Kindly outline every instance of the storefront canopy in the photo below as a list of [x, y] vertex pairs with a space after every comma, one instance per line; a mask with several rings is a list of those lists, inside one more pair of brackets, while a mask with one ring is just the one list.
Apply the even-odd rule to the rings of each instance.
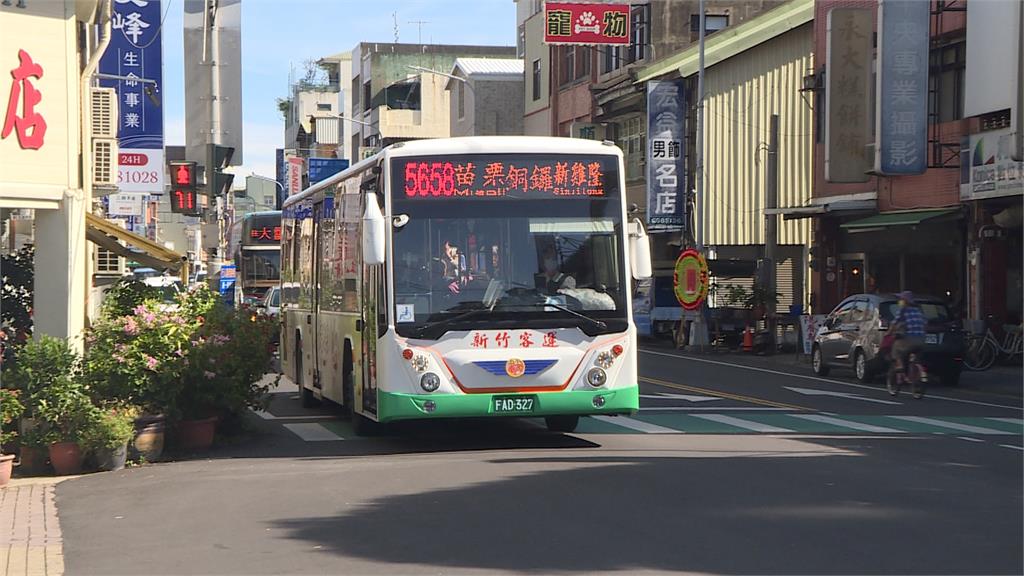
[[950, 209], [924, 210], [890, 213], [880, 214], [866, 218], [855, 220], [841, 224], [840, 227], [851, 231], [859, 231], [871, 228], [883, 228], [897, 226], [915, 226], [927, 221], [932, 221], [940, 218], [958, 215], [959, 209], [952, 208]]
[[142, 236], [130, 232], [103, 218], [86, 213], [87, 230], [86, 235], [89, 240], [119, 255], [156, 269], [174, 272], [179, 272], [187, 259], [184, 255], [164, 247]]

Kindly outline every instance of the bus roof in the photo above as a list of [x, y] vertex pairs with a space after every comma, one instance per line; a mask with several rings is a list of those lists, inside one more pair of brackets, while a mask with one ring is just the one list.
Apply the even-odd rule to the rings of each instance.
[[389, 158], [394, 157], [451, 154], [483, 154], [487, 153], [536, 154], [568, 154], [572, 153], [587, 154], [612, 154], [622, 157], [622, 151], [610, 142], [561, 137], [523, 136], [478, 136], [415, 140], [394, 144], [385, 148], [373, 156], [363, 160], [285, 200], [283, 206], [287, 207], [310, 197], [319, 191], [377, 164], [384, 157]]

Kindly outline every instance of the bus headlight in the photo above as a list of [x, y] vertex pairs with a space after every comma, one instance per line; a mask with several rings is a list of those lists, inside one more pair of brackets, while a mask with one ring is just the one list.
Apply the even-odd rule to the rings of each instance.
[[434, 372], [428, 372], [421, 377], [420, 381], [420, 385], [423, 390], [427, 392], [432, 392], [437, 390], [440, 385], [440, 379]]
[[594, 387], [601, 387], [607, 382], [607, 375], [605, 370], [599, 367], [594, 367], [589, 370], [586, 377], [588, 384]]

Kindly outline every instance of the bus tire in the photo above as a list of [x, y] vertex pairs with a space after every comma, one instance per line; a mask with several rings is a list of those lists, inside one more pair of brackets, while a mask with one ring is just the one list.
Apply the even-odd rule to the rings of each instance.
[[549, 416], [545, 417], [545, 423], [549, 431], [563, 433], [571, 433], [575, 431], [579, 422], [579, 415], [560, 415], [558, 416]]

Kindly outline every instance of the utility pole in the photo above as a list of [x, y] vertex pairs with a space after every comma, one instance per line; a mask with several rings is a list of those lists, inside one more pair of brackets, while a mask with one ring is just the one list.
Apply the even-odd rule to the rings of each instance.
[[[698, 69], [696, 115], [695, 180], [694, 213], [693, 217], [694, 227], [694, 239], [697, 251], [704, 256], [704, 228], [701, 219], [701, 210], [697, 206], [703, 206], [704, 198], [704, 155], [703, 151], [704, 131], [704, 84], [705, 62], [705, 33], [706, 21], [704, 0], [699, 1]], [[689, 343], [691, 347], [698, 346], [701, 350], [709, 342], [707, 326], [704, 321], [708, 306], [706, 299], [699, 307], [696, 318], [691, 327]]]
[[[774, 211], [778, 203], [778, 157], [779, 135], [779, 117], [776, 113], [770, 116], [770, 130], [767, 156], [765, 196], [765, 210], [766, 214], [765, 231], [765, 267], [763, 278], [765, 284], [764, 288], [770, 303], [776, 293], [776, 261], [777, 257], [778, 221], [777, 216]], [[766, 311], [768, 320], [767, 325], [772, 342], [774, 342], [775, 327], [774, 323], [776, 311], [773, 307], [768, 307]]]
[[[216, 20], [219, 0], [205, 0], [204, 23], [204, 63], [210, 67], [210, 93], [208, 98], [209, 108], [210, 129], [207, 135], [207, 147], [205, 172], [207, 181], [208, 207], [202, 228], [202, 245], [206, 253], [207, 279], [213, 289], [217, 289], [218, 273], [223, 263], [226, 250], [224, 219], [227, 215], [225, 201], [214, 192], [214, 161], [211, 152], [214, 146], [221, 143], [221, 95], [219, 63], [219, 36]], [[211, 253], [216, 249], [216, 257]]]

